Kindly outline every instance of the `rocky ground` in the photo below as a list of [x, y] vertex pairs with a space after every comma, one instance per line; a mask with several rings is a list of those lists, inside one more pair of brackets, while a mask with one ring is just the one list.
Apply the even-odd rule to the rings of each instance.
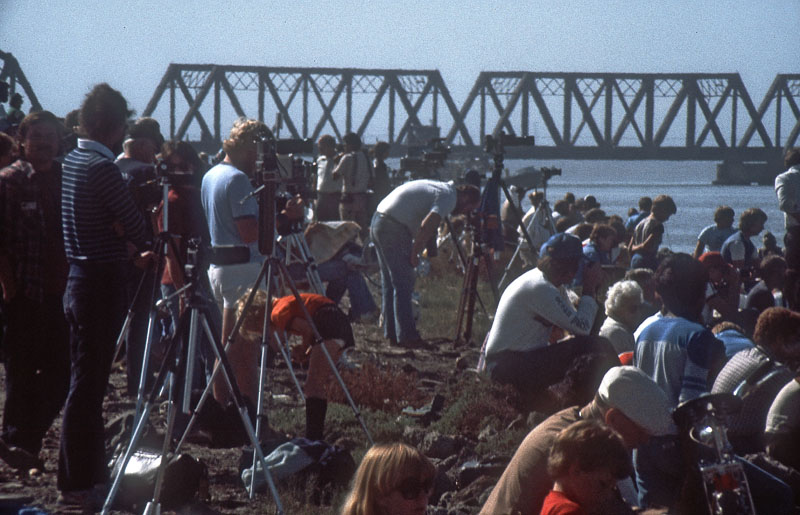
[[[439, 475], [428, 513], [476, 513], [514, 450], [531, 425], [519, 412], [512, 392], [489, 385], [472, 370], [477, 362], [478, 348], [490, 323], [478, 304], [471, 344], [453, 344], [462, 278], [447, 263], [435, 264], [430, 274], [417, 282], [422, 312], [419, 328], [430, 344], [424, 349], [391, 348], [383, 338], [376, 323], [354, 324], [357, 347], [346, 356], [349, 366], [343, 374], [374, 441], [402, 440], [418, 446], [437, 464]], [[208, 478], [193, 503], [177, 511], [185, 513], [221, 513], [230, 514], [275, 513], [275, 504], [266, 492], [249, 499], [236, 470], [243, 447], [211, 448], [206, 445], [188, 444], [184, 451], [207, 464]], [[60, 419], [47, 434], [42, 455], [47, 468], [34, 474], [20, 474], [0, 463], [0, 493], [8, 506], [17, 500], [53, 513], [59, 512], [55, 485]], [[285, 364], [278, 363], [268, 371], [268, 425], [277, 435], [302, 436], [304, 424], [303, 407]], [[335, 383], [330, 390], [341, 401], [330, 406], [326, 426], [326, 441], [347, 449], [357, 463], [369, 445], [360, 423]], [[336, 513], [344, 497], [344, 489], [336, 489], [320, 504], [315, 504], [312, 479], [300, 477], [279, 482], [279, 493], [286, 513]], [[107, 421], [133, 408], [135, 403], [125, 396], [122, 364], [115, 367], [104, 408]], [[481, 287], [481, 296], [488, 310], [494, 305], [489, 289]], [[164, 415], [156, 409], [152, 420], [157, 427], [163, 427]], [[376, 299], [378, 289], [372, 284]]]

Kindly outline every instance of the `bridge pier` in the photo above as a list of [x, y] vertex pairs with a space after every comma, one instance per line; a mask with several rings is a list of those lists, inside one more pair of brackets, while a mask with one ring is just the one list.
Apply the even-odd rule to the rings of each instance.
[[767, 161], [755, 162], [744, 162], [736, 160], [727, 160], [717, 164], [716, 171], [716, 177], [712, 184], [719, 185], [749, 185], [753, 184], [764, 185], [773, 185], [775, 177], [782, 172], [782, 159], [776, 159], [774, 158]]

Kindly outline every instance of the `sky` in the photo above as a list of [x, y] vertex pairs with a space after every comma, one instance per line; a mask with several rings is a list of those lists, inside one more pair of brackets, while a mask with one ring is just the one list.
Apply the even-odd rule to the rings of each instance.
[[683, 73], [739, 73], [757, 105], [777, 73], [800, 73], [800, 0], [788, 0], [536, 1], [392, 1], [245, 1], [209, 2], [193, 0], [0, 0], [0, 49], [15, 55], [44, 108], [60, 116], [77, 107], [92, 85], [106, 81], [125, 95], [134, 110], [141, 113], [170, 63], [188, 63], [276, 66], [439, 69], [457, 105], [461, 105], [480, 71]]

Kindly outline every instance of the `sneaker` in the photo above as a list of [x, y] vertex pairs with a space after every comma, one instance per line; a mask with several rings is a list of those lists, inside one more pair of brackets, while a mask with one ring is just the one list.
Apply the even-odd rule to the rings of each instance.
[[43, 462], [35, 455], [21, 448], [8, 444], [0, 437], [0, 458], [17, 471], [28, 471], [35, 468], [44, 469]]

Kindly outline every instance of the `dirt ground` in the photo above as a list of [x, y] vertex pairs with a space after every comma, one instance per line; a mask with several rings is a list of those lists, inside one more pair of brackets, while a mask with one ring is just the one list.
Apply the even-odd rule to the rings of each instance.
[[[446, 337], [440, 338], [426, 350], [411, 350], [390, 347], [382, 337], [376, 322], [353, 324], [357, 346], [348, 356], [353, 363], [374, 362], [380, 367], [390, 366], [397, 370], [411, 371], [418, 380], [416, 387], [422, 398], [429, 398], [457, 367], [457, 360], [466, 358], [472, 368], [477, 360], [477, 344], [457, 349]], [[179, 511], [185, 513], [213, 513], [236, 514], [275, 513], [275, 507], [268, 494], [260, 494], [250, 501], [236, 472], [242, 448], [214, 449], [202, 445], [188, 444], [184, 451], [201, 460], [208, 466], [208, 485], [196, 503]], [[7, 513], [2, 507], [18, 501], [51, 513], [62, 513], [56, 503], [58, 492], [55, 485], [60, 427], [59, 418], [45, 437], [42, 456], [46, 469], [34, 475], [19, 474], [0, 461], [0, 513]], [[269, 408], [270, 426], [276, 426], [289, 436], [302, 436], [303, 407], [285, 365], [281, 363], [270, 371], [266, 391], [271, 395]], [[456, 293], [439, 292], [445, 295], [447, 305], [426, 311], [428, 327], [438, 327], [435, 334], [453, 333], [453, 320], [456, 314], [460, 279], [454, 275], [453, 279], [446, 281]], [[104, 405], [106, 422], [123, 413], [134, 408], [134, 401], [124, 396], [124, 365], [117, 363], [114, 368]], [[330, 427], [332, 417], [330, 408], [326, 425], [326, 440], [347, 447], [357, 461], [368, 446], [353, 419], [350, 431], [338, 432]], [[286, 513], [336, 513], [336, 505], [326, 507], [303, 506], [303, 495], [281, 488], [281, 495]], [[153, 418], [157, 425], [163, 423], [164, 417], [156, 409]], [[4, 377], [0, 377], [0, 402], [4, 401]], [[447, 320], [437, 320], [439, 310], [447, 315]], [[389, 418], [389, 425], [406, 423], [398, 418], [396, 423]], [[432, 330], [422, 327], [422, 333], [428, 337]], [[390, 429], [401, 435], [404, 427]], [[376, 284], [370, 287], [378, 300]], [[280, 421], [285, 414], [292, 422]], [[352, 416], [345, 405], [345, 417]], [[484, 333], [475, 336], [482, 339]]]

